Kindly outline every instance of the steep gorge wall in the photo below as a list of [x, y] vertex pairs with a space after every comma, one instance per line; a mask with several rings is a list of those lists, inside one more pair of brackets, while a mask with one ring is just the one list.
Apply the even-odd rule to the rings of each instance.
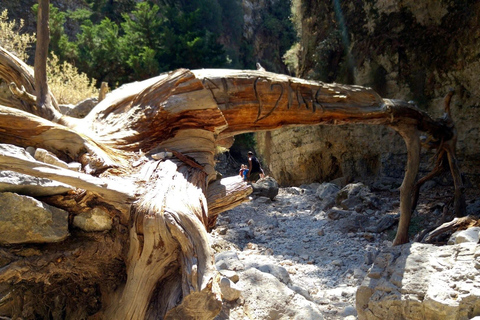
[[[330, 2], [302, 0], [294, 1], [295, 17], [300, 38], [299, 44], [289, 54], [297, 59], [296, 76], [330, 82], [351, 83], [372, 87], [384, 97], [415, 101], [419, 107], [428, 111], [433, 117], [440, 117], [443, 112], [443, 97], [451, 87], [455, 90], [452, 113], [458, 129], [458, 153], [462, 170], [474, 185], [480, 185], [480, 127], [480, 30], [480, 3], [476, 1], [440, 1], [388, 0], [334, 1]], [[399, 136], [387, 128], [358, 125], [337, 127], [319, 127], [284, 129], [257, 135], [258, 148], [271, 173], [283, 185], [298, 184], [316, 181], [327, 181], [340, 176], [346, 176], [354, 179], [379, 176], [398, 177], [403, 169], [406, 151], [404, 144]], [[426, 160], [423, 164], [423, 171], [427, 170]], [[424, 154], [425, 159], [429, 159], [429, 154]]]

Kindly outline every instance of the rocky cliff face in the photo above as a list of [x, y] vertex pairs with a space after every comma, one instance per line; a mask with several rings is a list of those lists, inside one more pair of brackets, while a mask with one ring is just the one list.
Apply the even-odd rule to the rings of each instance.
[[[480, 80], [480, 3], [469, 1], [441, 1], [387, 0], [335, 1], [326, 3], [306, 0], [294, 1], [295, 15], [301, 42], [288, 54], [296, 58], [296, 76], [332, 82], [351, 83], [372, 87], [384, 97], [415, 101], [419, 107], [428, 111], [433, 117], [440, 117], [443, 112], [443, 97], [451, 87], [455, 90], [452, 114], [458, 129], [458, 153], [462, 170], [473, 184], [480, 183], [480, 175], [476, 169], [479, 163], [480, 137], [478, 123], [480, 119], [480, 88], [478, 84]], [[257, 135], [259, 148], [272, 174], [282, 185], [327, 180], [340, 176], [349, 176], [353, 178], [368, 176], [398, 176], [398, 170], [402, 170], [406, 149], [400, 137], [387, 129], [355, 125], [342, 127], [321, 127], [286, 129]]]

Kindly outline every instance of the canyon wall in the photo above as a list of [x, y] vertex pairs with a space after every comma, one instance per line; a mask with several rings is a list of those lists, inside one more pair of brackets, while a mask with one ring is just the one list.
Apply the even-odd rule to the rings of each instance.
[[[427, 111], [435, 118], [443, 115], [443, 98], [450, 88], [456, 91], [452, 103], [452, 114], [458, 129], [458, 154], [462, 169], [468, 182], [474, 185], [480, 185], [480, 127], [480, 26], [480, 3], [476, 1], [462, 1], [366, 0], [354, 1], [350, 0], [326, 2], [303, 0], [293, 2], [293, 13], [300, 41], [285, 55], [291, 71], [303, 78], [350, 84], [355, 84], [372, 87], [384, 97], [415, 101], [420, 108]], [[396, 133], [386, 128], [357, 125], [338, 127], [333, 126], [284, 129], [256, 134], [259, 151], [270, 173], [283, 185], [295, 185], [317, 181], [328, 181], [342, 176], [352, 179], [363, 179], [383, 176], [397, 178], [402, 176], [406, 154], [406, 149], [402, 140]], [[428, 171], [428, 160], [431, 154], [425, 153], [421, 173]]]

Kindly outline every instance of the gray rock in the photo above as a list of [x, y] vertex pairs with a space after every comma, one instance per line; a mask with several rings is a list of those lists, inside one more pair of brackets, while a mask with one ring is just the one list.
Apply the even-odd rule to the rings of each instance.
[[331, 208], [327, 213], [328, 218], [332, 220], [337, 220], [348, 217], [348, 216], [352, 215], [352, 213], [351, 211], [343, 210], [336, 208]]
[[84, 118], [98, 103], [98, 99], [96, 98], [88, 98], [75, 105], [60, 105], [60, 111], [64, 114], [72, 117], [79, 118]]
[[305, 298], [306, 299], [310, 301], [313, 301], [313, 299], [307, 290], [299, 286], [295, 285], [289, 285], [288, 287]]
[[316, 192], [316, 196], [321, 199], [335, 197], [340, 190], [340, 189], [336, 184], [330, 183], [323, 183], [317, 188]]
[[466, 243], [440, 247], [427, 244], [414, 243], [388, 248], [381, 252], [377, 257], [374, 264], [356, 294], [356, 307], [359, 319], [470, 319], [472, 310], [480, 310], [480, 292], [476, 287], [477, 280], [480, 276], [480, 264], [478, 260], [480, 253], [480, 246], [475, 243]]
[[33, 158], [35, 153], [35, 148], [30, 146], [25, 149]]
[[109, 214], [109, 213], [99, 207], [95, 207], [95, 208], [89, 211], [80, 214], [74, 217], [73, 221], [73, 225], [85, 231], [89, 232], [93, 232], [106, 231], [112, 229], [112, 219]]
[[251, 193], [255, 196], [263, 196], [271, 199], [272, 200], [277, 196], [279, 188], [277, 181], [273, 178], [271, 177], [267, 177], [257, 181], [256, 183], [252, 183], [253, 193]]
[[357, 312], [354, 306], [350, 305], [347, 305], [341, 312], [340, 314], [344, 317], [352, 316], [356, 316], [357, 314]]
[[229, 279], [226, 277], [222, 277], [219, 284], [223, 299], [227, 301], [234, 301], [238, 299], [240, 297], [241, 293], [241, 289], [234, 283]]
[[245, 301], [243, 305], [250, 306], [249, 313], [252, 319], [265, 319], [288, 320], [292, 319], [303, 320], [323, 320], [323, 316], [315, 303], [309, 301], [288, 287], [271, 274], [262, 272], [255, 268], [251, 268], [242, 272], [240, 280], [238, 284], [243, 288], [242, 296]]
[[67, 238], [69, 234], [68, 229], [68, 213], [61, 209], [50, 206], [31, 197], [19, 195], [14, 193], [6, 192], [0, 194], [0, 207], [2, 211], [0, 215], [0, 243], [5, 244], [34, 243], [39, 243], [60, 242]]
[[378, 223], [372, 226], [366, 227], [365, 231], [369, 232], [378, 233], [382, 232], [388, 229], [394, 225], [399, 219], [399, 215], [395, 215], [387, 214], [382, 217]]
[[380, 200], [371, 192], [369, 188], [362, 183], [354, 183], [348, 185], [343, 188], [337, 193], [336, 200], [336, 204], [346, 210], [351, 209], [357, 208], [361, 209], [362, 207], [373, 208], [380, 208]]
[[254, 199], [253, 201], [256, 205], [261, 204], [268, 204], [272, 203], [272, 201], [269, 197], [263, 196], [259, 196], [259, 197]]
[[271, 274], [281, 281], [281, 282], [285, 284], [289, 284], [290, 282], [290, 276], [288, 272], [284, 267], [272, 264], [264, 264], [256, 267], [259, 270], [263, 272]]
[[335, 204], [335, 199], [332, 195], [331, 197], [327, 197], [322, 199], [321, 201], [316, 203], [313, 205], [311, 210], [315, 213], [322, 211], [324, 211], [332, 208]]
[[368, 227], [371, 222], [368, 216], [360, 214], [359, 214], [355, 212], [346, 211], [350, 213], [349, 214], [345, 216], [345, 218], [340, 228], [342, 231], [346, 233], [351, 232], [356, 232], [363, 231]]
[[301, 188], [297, 187], [288, 187], [284, 189], [286, 192], [294, 195], [299, 195], [304, 194], [305, 190]]
[[0, 192], [12, 192], [24, 195], [37, 196], [48, 196], [62, 194], [74, 189], [74, 188], [68, 185], [45, 178], [36, 177], [12, 171], [0, 171]]
[[330, 263], [334, 266], [336, 266], [340, 267], [344, 265], [343, 261], [339, 259], [335, 259], [337, 260], [334, 260]]
[[242, 262], [240, 261], [236, 251], [225, 251], [219, 253], [215, 255], [215, 258], [217, 270], [243, 270], [244, 266]]
[[13, 155], [18, 158], [28, 160], [30, 161], [35, 160], [33, 156], [24, 149], [24, 148], [9, 144], [0, 144], [0, 153], [11, 155]]

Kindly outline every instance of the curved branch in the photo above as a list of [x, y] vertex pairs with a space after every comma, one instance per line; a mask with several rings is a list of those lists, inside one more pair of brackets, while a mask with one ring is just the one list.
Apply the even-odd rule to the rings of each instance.
[[[28, 112], [38, 116], [45, 116], [40, 109], [36, 107], [36, 98], [34, 103], [31, 98], [32, 96], [36, 97], [34, 73], [32, 68], [0, 46], [0, 78], [8, 84], [14, 83], [17, 88], [22, 88], [23, 94], [19, 95], [8, 96], [0, 95], [0, 105], [3, 105]], [[48, 90], [48, 95], [51, 102], [51, 115], [48, 120], [58, 121], [61, 117], [57, 101], [51, 92]]]
[[[19, 89], [14, 82], [11, 82], [9, 86], [11, 93], [18, 97], [18, 98], [27, 102], [33, 105], [37, 104], [36, 103], [36, 97], [33, 95], [28, 93], [23, 86]], [[35, 108], [36, 110], [36, 105]]]

